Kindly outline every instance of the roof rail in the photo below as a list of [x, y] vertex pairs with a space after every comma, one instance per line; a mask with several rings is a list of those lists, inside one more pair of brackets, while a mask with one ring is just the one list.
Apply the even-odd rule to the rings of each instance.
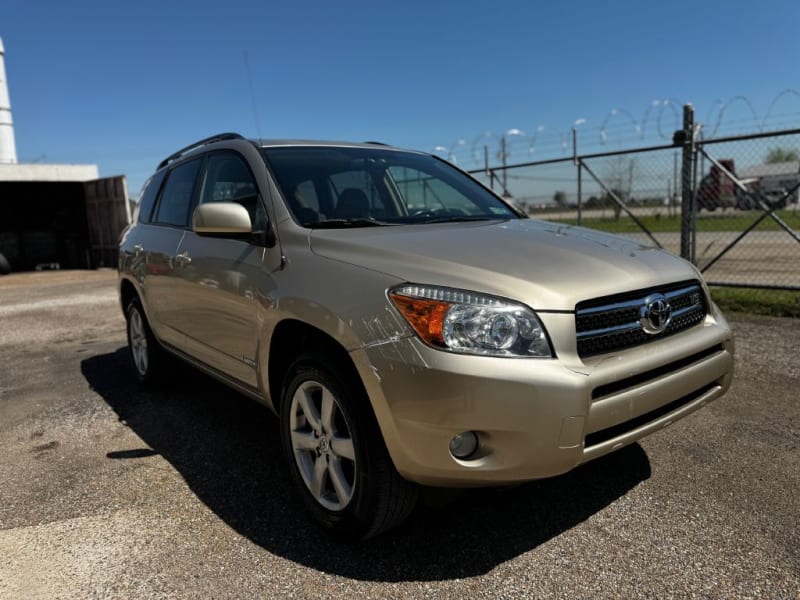
[[389, 146], [389, 144], [377, 141], [365, 141], [364, 144], [370, 144], [384, 146]]
[[188, 152], [192, 150], [218, 141], [238, 139], [245, 139], [242, 135], [232, 132], [221, 133], [198, 141], [183, 148], [172, 154], [159, 163], [157, 169], [159, 170], [167, 165], [171, 162], [179, 158]]

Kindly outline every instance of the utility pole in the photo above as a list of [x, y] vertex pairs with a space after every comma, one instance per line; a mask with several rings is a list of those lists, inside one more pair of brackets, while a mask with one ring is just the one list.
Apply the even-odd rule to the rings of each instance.
[[507, 181], [507, 158], [506, 137], [507, 136], [503, 135], [500, 140], [501, 146], [501, 157], [503, 172], [502, 181], [503, 193], [503, 197], [508, 198], [512, 197], [508, 190]]

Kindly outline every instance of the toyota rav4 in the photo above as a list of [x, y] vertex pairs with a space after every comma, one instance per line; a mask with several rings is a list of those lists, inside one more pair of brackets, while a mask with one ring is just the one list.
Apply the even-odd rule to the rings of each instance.
[[278, 415], [281, 444], [299, 495], [317, 521], [339, 535], [361, 538], [375, 535], [402, 521], [414, 507], [421, 485], [451, 487], [504, 485], [558, 475], [661, 429], [724, 394], [732, 379], [733, 343], [730, 328], [712, 300], [699, 272], [690, 264], [662, 250], [590, 230], [530, 219], [463, 171], [432, 155], [368, 143], [245, 140], [237, 134], [221, 134], [194, 144], [166, 158], [142, 189], [136, 221], [122, 236], [119, 259], [120, 291], [133, 369], [142, 383], [172, 375], [166, 355], [175, 355], [272, 409]]

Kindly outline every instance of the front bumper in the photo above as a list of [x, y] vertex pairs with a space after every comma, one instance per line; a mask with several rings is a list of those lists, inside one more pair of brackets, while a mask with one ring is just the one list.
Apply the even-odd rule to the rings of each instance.
[[[670, 424], [724, 394], [730, 386], [733, 369], [733, 343], [731, 331], [721, 314], [714, 310], [701, 325], [671, 337], [584, 363], [574, 351], [574, 316], [567, 314], [541, 315], [556, 345], [557, 359], [512, 359], [462, 355], [434, 350], [413, 337], [390, 341], [353, 351], [352, 356], [360, 372], [394, 464], [404, 478], [431, 486], [474, 486], [506, 484], [561, 474], [584, 462], [614, 451]], [[449, 453], [450, 438], [464, 431], [477, 431], [481, 447], [470, 460], [458, 460]]]

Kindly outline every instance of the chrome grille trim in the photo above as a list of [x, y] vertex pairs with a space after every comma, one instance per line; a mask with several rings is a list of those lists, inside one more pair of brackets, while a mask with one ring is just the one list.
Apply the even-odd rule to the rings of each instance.
[[[702, 322], [706, 316], [707, 308], [705, 297], [699, 282], [689, 281], [647, 289], [621, 295], [582, 302], [577, 305], [575, 315], [577, 344], [579, 356], [584, 357], [616, 351], [641, 345], [685, 330]], [[669, 303], [672, 310], [669, 324], [663, 332], [656, 334], [646, 333], [640, 321], [640, 314], [645, 305], [645, 299], [654, 294], [661, 294]]]
[[[635, 321], [612, 327], [601, 329], [586, 331], [577, 334], [578, 340], [592, 337], [603, 336], [614, 333], [619, 333], [627, 331], [637, 331], [641, 330], [641, 326], [639, 322]], [[675, 319], [694, 311], [700, 306], [695, 304], [688, 307], [676, 310], [672, 312], [672, 318]]]
[[578, 339], [586, 338], [590, 337], [603, 336], [614, 333], [619, 333], [627, 331], [636, 331], [641, 330], [641, 325], [636, 321], [617, 326], [582, 332], [577, 334]]

